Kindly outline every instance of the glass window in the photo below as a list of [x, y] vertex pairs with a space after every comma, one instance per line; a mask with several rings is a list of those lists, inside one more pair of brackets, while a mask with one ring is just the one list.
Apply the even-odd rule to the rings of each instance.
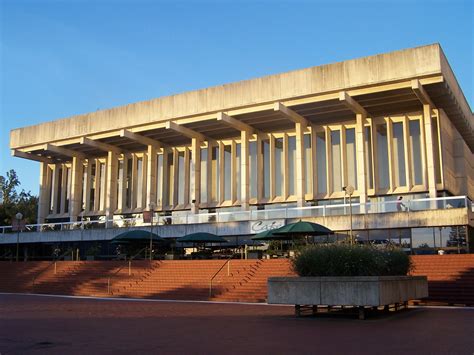
[[312, 186], [313, 186], [312, 157], [311, 135], [309, 134], [305, 134], [304, 137], [304, 148], [305, 170], [305, 192], [308, 193], [312, 193], [313, 189]]
[[137, 162], [137, 185], [136, 197], [136, 207], [139, 208], [143, 208], [142, 203], [144, 191], [143, 180], [143, 159], [138, 157]]
[[372, 150], [372, 136], [371, 127], [365, 127], [365, 148], [366, 168], [368, 187], [370, 189], [374, 188], [373, 183], [373, 171]]
[[441, 167], [440, 162], [439, 145], [438, 124], [437, 118], [433, 116], [432, 121], [432, 125], [433, 147], [434, 161], [435, 167], [436, 183], [441, 183]]
[[411, 152], [411, 160], [413, 177], [413, 181], [414, 185], [423, 185], [422, 166], [421, 136], [420, 121], [418, 120], [410, 120], [409, 123], [410, 138]]
[[318, 193], [323, 194], [327, 193], [327, 165], [326, 158], [327, 160], [326, 147], [326, 141], [325, 132], [318, 132], [316, 138], [316, 151], [317, 159], [316, 157], [317, 169], [317, 185]]
[[170, 205], [174, 205], [174, 199], [173, 195], [175, 186], [174, 185], [174, 153], [169, 151], [168, 156], [168, 164], [167, 168], [168, 170], [167, 176], [168, 174], [168, 199], [167, 203]]
[[81, 191], [82, 201], [81, 209], [83, 212], [86, 208], [86, 199], [87, 175], [87, 166], [83, 166], [83, 170], [82, 187], [82, 193]]
[[224, 200], [231, 200], [232, 198], [231, 194], [233, 177], [232, 179], [232, 171], [231, 167], [232, 163], [232, 146], [230, 145], [224, 145], [224, 178], [223, 176], [224, 184]]
[[250, 195], [251, 198], [257, 198], [257, 193], [258, 175], [257, 170], [258, 172], [257, 165], [257, 143], [256, 141], [252, 141], [250, 142], [249, 143], [249, 159], [250, 179], [249, 183]]
[[355, 130], [355, 128], [346, 129], [346, 148], [347, 170], [348, 184], [352, 185], [353, 187], [357, 189], [357, 174], [356, 153]]
[[208, 173], [207, 169], [208, 163], [207, 158], [208, 160], [208, 150], [207, 148], [203, 148], [202, 150], [201, 148], [201, 202], [205, 203], [209, 202], [207, 201], [208, 191]]
[[69, 206], [71, 191], [72, 176], [71, 172], [71, 168], [67, 167], [65, 168], [66, 178], [66, 193], [64, 197], [65, 207], [65, 212], [68, 213], [69, 211]]
[[220, 171], [219, 166], [219, 148], [220, 147], [216, 146], [211, 148], [211, 153], [212, 151], [211, 160], [211, 200], [214, 202], [218, 202], [220, 201], [219, 180]]
[[132, 163], [133, 163], [131, 158], [128, 158], [127, 161], [127, 168], [126, 186], [126, 206], [127, 208], [131, 208], [131, 201], [132, 185], [131, 187], [132, 181]]
[[100, 163], [100, 201], [99, 205], [100, 210], [105, 210], [106, 194], [106, 164], [104, 163]]
[[405, 157], [404, 135], [403, 128], [403, 122], [395, 122], [392, 124], [393, 130], [393, 161], [395, 181], [395, 186], [398, 187], [402, 186], [406, 186], [406, 180]]
[[96, 164], [94, 161], [91, 166], [91, 170], [90, 187], [90, 193], [89, 210], [93, 211], [94, 209], [95, 211], [95, 201], [96, 193], [95, 189], [96, 183]]
[[377, 153], [378, 189], [387, 189], [390, 187], [389, 172], [388, 142], [387, 131], [387, 127], [386, 123], [376, 125], [377, 145]]
[[163, 156], [164, 155], [160, 154], [155, 158], [157, 159], [156, 166], [156, 185], [157, 183], [156, 190], [156, 202], [157, 206], [162, 206], [162, 195], [163, 189], [162, 191], [163, 183]]
[[275, 187], [275, 196], [282, 196], [283, 194], [284, 173], [283, 169], [284, 163], [283, 158], [284, 160], [283, 147], [283, 138], [278, 138], [274, 140], [275, 148], [275, 161], [274, 165]]
[[270, 144], [268, 139], [264, 139], [266, 140], [263, 140], [261, 146], [263, 158], [263, 196], [265, 198], [269, 198], [270, 196], [270, 154], [269, 150], [270, 148]]
[[295, 195], [296, 193], [296, 172], [295, 168], [296, 162], [296, 138], [295, 136], [291, 136], [289, 137], [288, 138], [288, 174], [289, 182], [288, 187], [289, 189], [288, 194], [291, 195]]
[[56, 189], [56, 204], [54, 213], [60, 213], [61, 196], [62, 184], [63, 169], [61, 166], [58, 171], [58, 177]]
[[434, 228], [412, 228], [412, 247], [415, 248], [431, 248], [436, 246], [436, 236], [434, 230]]
[[332, 170], [332, 174], [333, 192], [337, 192], [342, 191], [342, 174], [341, 147], [340, 130], [331, 131], [331, 144]]

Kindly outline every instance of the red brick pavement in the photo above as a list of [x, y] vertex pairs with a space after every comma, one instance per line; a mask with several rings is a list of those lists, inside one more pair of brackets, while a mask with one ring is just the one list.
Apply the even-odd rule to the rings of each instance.
[[258, 305], [168, 302], [82, 299], [0, 294], [0, 354], [180, 354], [416, 354], [474, 354], [474, 338], [471, 333], [474, 328], [474, 309], [415, 309], [362, 321], [350, 316], [324, 316], [294, 318], [293, 307]]

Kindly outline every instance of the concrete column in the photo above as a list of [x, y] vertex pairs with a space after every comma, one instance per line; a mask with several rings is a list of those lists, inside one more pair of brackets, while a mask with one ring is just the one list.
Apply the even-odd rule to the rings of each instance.
[[236, 162], [237, 158], [236, 149], [236, 144], [235, 140], [232, 140], [231, 145], [231, 174], [230, 178], [231, 184], [231, 197], [232, 203], [235, 203], [237, 199], [237, 181], [236, 166], [237, 166]]
[[305, 171], [304, 148], [304, 132], [305, 126], [300, 123], [295, 123], [296, 133], [296, 159], [295, 163], [296, 177], [296, 189], [297, 207], [303, 207], [305, 203]]
[[77, 219], [81, 211], [82, 194], [83, 178], [83, 160], [74, 156], [72, 159], [71, 180], [70, 202], [69, 208], [70, 220], [71, 222], [79, 220]]
[[199, 207], [201, 199], [201, 150], [200, 146], [202, 142], [196, 138], [192, 138], [191, 156], [190, 171], [191, 177], [190, 181], [191, 199], [191, 212], [197, 214], [199, 211]]
[[39, 193], [38, 208], [37, 223], [41, 224], [45, 223], [46, 218], [49, 213], [50, 199], [51, 179], [51, 175], [50, 170], [47, 163], [41, 161], [40, 166], [40, 184]]
[[169, 190], [170, 186], [169, 179], [169, 165], [168, 156], [170, 152], [167, 148], [163, 148], [163, 162], [162, 183], [162, 187], [161, 191], [162, 191], [161, 201], [162, 209], [171, 204], [169, 200]]
[[179, 153], [177, 149], [173, 147], [173, 201], [169, 201], [172, 206], [177, 206], [178, 204], [179, 190], [179, 172], [178, 174], [179, 168]]
[[270, 172], [269, 170], [270, 180], [269, 178], [270, 183], [270, 187], [269, 191], [270, 191], [269, 199], [270, 201], [274, 199], [275, 197], [275, 179], [276, 181], [275, 174], [275, 139], [273, 135], [269, 135], [269, 162], [270, 162], [269, 166]]
[[138, 183], [137, 162], [137, 158], [136, 154], [132, 154], [132, 163], [131, 170], [132, 168], [131, 175], [131, 187], [130, 185], [131, 190], [131, 194], [130, 207], [133, 211], [137, 206], [137, 189]]
[[361, 114], [356, 114], [356, 124], [355, 133], [356, 143], [357, 185], [355, 188], [357, 189], [360, 195], [360, 203], [362, 204], [367, 202], [367, 178], [366, 163], [365, 140], [365, 126], [364, 126], [366, 119], [365, 115]]
[[219, 180], [216, 182], [219, 190], [219, 196], [218, 203], [222, 203], [225, 199], [225, 190], [224, 181], [225, 177], [224, 168], [224, 145], [222, 142], [218, 142], [219, 156], [219, 163], [218, 167], [219, 171]]
[[117, 194], [118, 156], [116, 152], [108, 151], [106, 175], [107, 176], [106, 187], [106, 195], [105, 208], [106, 220], [110, 220], [110, 224], [112, 223], [114, 212], [117, 206]]
[[241, 131], [241, 172], [240, 170], [241, 176], [241, 209], [245, 211], [249, 210], [250, 189], [250, 185], [249, 180], [250, 180], [249, 167], [249, 158], [250, 154], [249, 147], [249, 137], [250, 135], [248, 131]]
[[436, 198], [436, 181], [435, 168], [433, 146], [434, 139], [432, 133], [431, 110], [430, 105], [423, 105], [423, 123], [426, 143], [425, 147], [426, 151], [426, 166], [427, 172], [428, 182], [429, 198]]
[[190, 204], [190, 171], [191, 169], [190, 164], [191, 166], [190, 157], [190, 150], [186, 147], [184, 151], [184, 205], [186, 206]]
[[264, 169], [263, 156], [262, 137], [259, 135], [257, 135], [257, 145], [256, 149], [257, 163], [257, 203], [260, 203], [263, 198], [264, 194], [264, 188], [263, 184], [264, 180]]
[[156, 193], [156, 186], [157, 186], [156, 182], [157, 174], [156, 175], [157, 167], [157, 151], [155, 146], [148, 145], [147, 152], [147, 168], [146, 191], [146, 204], [145, 208], [148, 209], [152, 203], [156, 205], [157, 198]]

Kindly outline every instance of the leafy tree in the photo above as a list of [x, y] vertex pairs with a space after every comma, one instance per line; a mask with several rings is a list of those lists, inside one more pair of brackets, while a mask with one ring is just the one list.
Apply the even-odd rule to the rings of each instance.
[[15, 170], [12, 169], [6, 173], [6, 176], [0, 176], [0, 193], [1, 197], [0, 202], [0, 225], [11, 225], [12, 218], [20, 211], [23, 215], [27, 223], [36, 223], [37, 215], [38, 197], [31, 194], [31, 191], [26, 192], [23, 188], [19, 193], [18, 190], [21, 184]]

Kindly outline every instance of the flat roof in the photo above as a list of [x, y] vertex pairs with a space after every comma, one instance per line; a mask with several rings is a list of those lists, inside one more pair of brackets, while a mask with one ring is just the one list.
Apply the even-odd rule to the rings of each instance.
[[180, 145], [189, 143], [188, 137], [165, 128], [168, 121], [173, 121], [213, 139], [221, 139], [238, 136], [237, 131], [217, 120], [218, 113], [223, 112], [263, 132], [292, 128], [293, 124], [273, 108], [275, 103], [282, 103], [315, 124], [323, 124], [337, 120], [353, 119], [354, 115], [339, 99], [340, 92], [344, 91], [356, 100], [367, 112], [369, 117], [420, 110], [421, 104], [413, 89], [414, 79], [422, 86], [436, 108], [444, 109], [470, 148], [474, 153], [474, 121], [473, 114], [439, 44], [424, 46], [298, 70], [197, 90], [70, 117], [12, 130], [10, 134], [10, 147], [25, 152], [37, 153], [48, 150], [42, 145], [50, 143], [79, 151], [85, 154], [104, 154], [99, 150], [81, 143], [81, 138], [86, 137], [130, 151], [144, 150], [145, 146], [120, 135], [120, 130], [126, 129], [170, 145]]

